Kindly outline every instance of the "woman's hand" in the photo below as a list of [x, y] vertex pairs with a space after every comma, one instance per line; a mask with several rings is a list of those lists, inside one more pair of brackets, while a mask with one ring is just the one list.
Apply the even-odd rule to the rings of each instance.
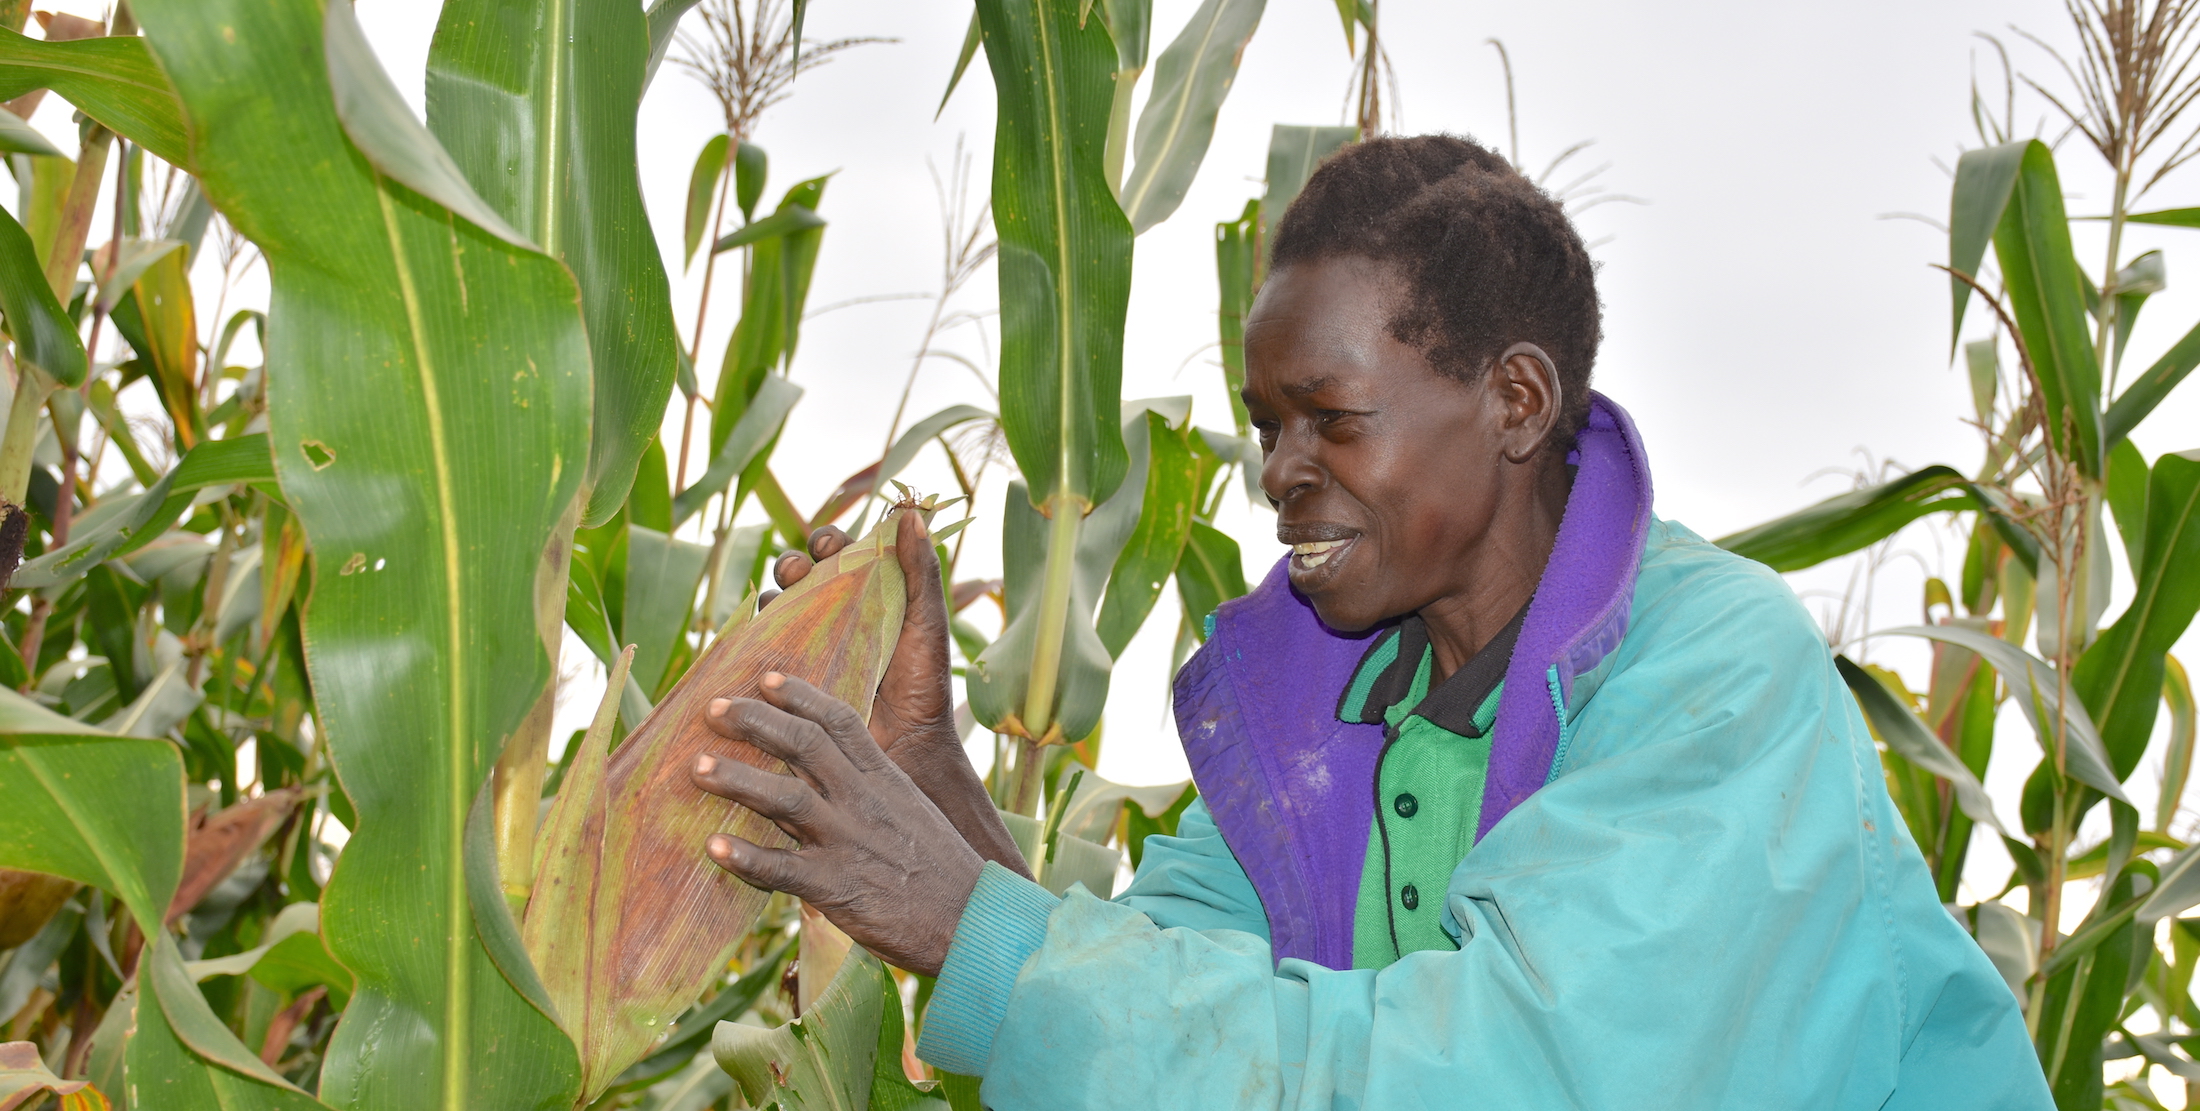
[[888, 759], [853, 708], [798, 679], [771, 672], [761, 681], [763, 699], [714, 699], [706, 718], [712, 729], [786, 761], [792, 774], [773, 774], [738, 760], [699, 755], [690, 774], [697, 786], [764, 815], [800, 844], [797, 850], [770, 849], [724, 833], [709, 836], [705, 851], [718, 864], [755, 887], [797, 895], [858, 942], [898, 967], [936, 976], [985, 862], [894, 761]]
[[[981, 856], [1029, 878], [1029, 869], [997, 815], [991, 799], [965, 753], [955, 722], [949, 654], [950, 623], [937, 555], [920, 514], [905, 511], [898, 520], [895, 549], [907, 586], [907, 603], [902, 630], [872, 706], [868, 731], [878, 746], [924, 793]], [[792, 586], [807, 576], [816, 563], [840, 551], [852, 541], [843, 530], [825, 525], [809, 538], [810, 555], [788, 551], [774, 563], [774, 579], [782, 589]]]

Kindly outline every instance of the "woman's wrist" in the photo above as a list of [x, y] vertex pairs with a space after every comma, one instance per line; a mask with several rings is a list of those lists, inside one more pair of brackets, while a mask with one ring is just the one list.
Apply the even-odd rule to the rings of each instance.
[[951, 744], [939, 743], [924, 746], [925, 759], [904, 765], [904, 770], [979, 855], [1025, 878], [1031, 878], [1031, 869], [1001, 819], [991, 797], [961, 748], [959, 740]]

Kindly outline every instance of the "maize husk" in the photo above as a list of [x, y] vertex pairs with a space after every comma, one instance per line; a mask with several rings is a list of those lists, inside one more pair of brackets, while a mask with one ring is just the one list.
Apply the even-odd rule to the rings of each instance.
[[762, 675], [773, 670], [805, 680], [867, 715], [902, 625], [907, 590], [893, 548], [896, 515], [888, 515], [872, 533], [825, 561], [761, 612], [737, 617], [632, 734], [612, 750], [608, 728], [591, 728], [543, 825], [537, 850], [536, 882], [521, 923], [522, 939], [564, 1027], [580, 1048], [585, 1102], [593, 1101], [626, 1067], [642, 1058], [669, 1026], [717, 978], [761, 911], [767, 895], [721, 869], [703, 853], [707, 835], [724, 831], [768, 847], [792, 847], [792, 841], [764, 817], [694, 787], [688, 773], [697, 755], [707, 752], [778, 772], [786, 766], [750, 745], [715, 734], [704, 721], [709, 701], [721, 696], [756, 697]]

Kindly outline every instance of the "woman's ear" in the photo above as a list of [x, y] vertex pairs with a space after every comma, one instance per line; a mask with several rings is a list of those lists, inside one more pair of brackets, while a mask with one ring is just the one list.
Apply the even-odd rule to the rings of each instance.
[[1503, 408], [1503, 456], [1512, 463], [1526, 463], [1538, 456], [1549, 443], [1564, 409], [1563, 387], [1554, 362], [1540, 346], [1525, 341], [1511, 345], [1499, 357], [1489, 375]]

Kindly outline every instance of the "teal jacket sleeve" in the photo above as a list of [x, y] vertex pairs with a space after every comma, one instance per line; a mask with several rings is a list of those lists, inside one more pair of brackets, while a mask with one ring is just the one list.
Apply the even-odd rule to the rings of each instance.
[[2050, 1107], [2046, 1089], [2009, 988], [1935, 897], [1925, 866], [1884, 789], [1876, 752], [1812, 622], [1777, 577], [1685, 536], [1665, 535], [1673, 550], [1644, 564], [1631, 633], [1597, 673], [1578, 682], [1559, 774], [1491, 831], [1452, 875], [1445, 904], [1461, 948], [1412, 954], [1380, 971], [1327, 969], [1291, 959], [1276, 964], [1259, 934], [1210, 922], [1200, 896], [1105, 902], [1076, 889], [1060, 899], [993, 868], [970, 903], [940, 979], [920, 1052], [944, 1068], [982, 1072], [984, 1103], [1001, 1111], [1047, 1108], [1383, 1107], [1712, 1108]]
[[1116, 902], [1142, 913], [1161, 928], [1180, 927], [1198, 931], [1233, 930], [1253, 935], [1266, 943], [1270, 938], [1267, 919], [1253, 885], [1220, 834], [1203, 800], [1197, 800], [1182, 813], [1175, 836], [1149, 836], [1144, 845], [1140, 866], [1129, 887], [1116, 897]]

